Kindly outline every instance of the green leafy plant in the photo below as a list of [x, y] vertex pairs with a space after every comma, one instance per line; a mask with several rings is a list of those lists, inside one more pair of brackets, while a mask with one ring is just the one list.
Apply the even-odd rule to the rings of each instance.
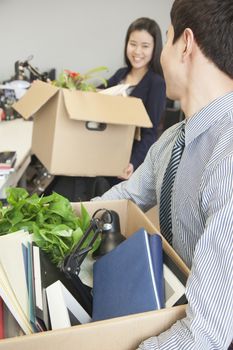
[[101, 66], [87, 71], [86, 73], [82, 74], [72, 71], [69, 70], [65, 70], [59, 75], [58, 79], [53, 81], [52, 84], [59, 87], [71, 89], [75, 90], [90, 91], [96, 91], [96, 87], [91, 80], [96, 79], [102, 84], [106, 87], [107, 85], [107, 81], [99, 75], [100, 72], [107, 71], [107, 67]]
[[[9, 188], [6, 190], [8, 206], [4, 206], [0, 200], [0, 235], [11, 233], [23, 229], [33, 234], [33, 239], [40, 248], [48, 253], [52, 261], [57, 265], [61, 263], [66, 255], [72, 251], [79, 241], [90, 224], [90, 216], [85, 208], [81, 203], [81, 215], [77, 217], [68, 199], [54, 192], [52, 195], [39, 197], [37, 194], [30, 195], [24, 188]], [[97, 239], [93, 248], [93, 252], [98, 246], [101, 239]], [[87, 245], [92, 236], [93, 232], [86, 241], [84, 247]]]

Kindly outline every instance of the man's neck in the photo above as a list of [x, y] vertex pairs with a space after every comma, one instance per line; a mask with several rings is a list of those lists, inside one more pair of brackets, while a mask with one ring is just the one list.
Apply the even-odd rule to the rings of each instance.
[[[187, 84], [187, 88], [180, 102], [181, 103], [181, 107], [187, 119], [191, 117], [196, 113], [209, 104], [214, 100], [232, 91], [233, 91], [233, 80], [213, 65], [212, 66], [208, 64], [202, 70], [202, 67], [194, 70], [189, 78], [189, 83]], [[197, 78], [200, 77], [200, 79]], [[202, 78], [205, 77], [205, 79]]]

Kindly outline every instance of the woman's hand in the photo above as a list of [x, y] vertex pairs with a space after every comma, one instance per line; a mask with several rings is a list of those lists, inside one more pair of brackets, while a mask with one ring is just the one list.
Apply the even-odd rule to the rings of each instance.
[[128, 180], [132, 174], [134, 170], [133, 164], [129, 163], [129, 164], [123, 171], [122, 177], [121, 175], [119, 178], [119, 179], [126, 180]]

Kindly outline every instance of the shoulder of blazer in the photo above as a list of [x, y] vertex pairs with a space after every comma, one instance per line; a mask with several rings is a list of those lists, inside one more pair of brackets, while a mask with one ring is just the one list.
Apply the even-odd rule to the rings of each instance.
[[132, 92], [131, 96], [138, 97], [144, 100], [145, 99], [147, 95], [149, 90], [154, 90], [160, 87], [164, 88], [165, 86], [165, 82], [163, 78], [159, 75], [155, 73], [152, 69], [149, 69], [142, 79], [137, 85]]
[[121, 83], [119, 82], [124, 79], [127, 74], [129, 70], [128, 67], [124, 67], [119, 69], [114, 73], [114, 75], [109, 78], [108, 81], [108, 87], [110, 87], [119, 84], [117, 83]]

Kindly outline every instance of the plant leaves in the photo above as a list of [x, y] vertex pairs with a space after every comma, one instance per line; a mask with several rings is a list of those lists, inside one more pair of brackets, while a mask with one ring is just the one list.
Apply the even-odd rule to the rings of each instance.
[[[8, 206], [3, 206], [1, 201], [0, 210], [0, 235], [17, 231], [23, 229], [33, 234], [33, 238], [38, 246], [49, 254], [51, 260], [58, 265], [64, 258], [75, 246], [79, 241], [83, 234], [90, 224], [90, 217], [85, 207], [81, 203], [81, 215], [77, 217], [68, 199], [54, 192], [52, 195], [39, 197], [36, 193], [30, 196], [26, 190], [21, 188], [10, 188], [6, 190]], [[88, 242], [85, 242], [85, 247]]]
[[68, 70], [65, 70], [59, 74], [58, 79], [53, 81], [52, 84], [59, 87], [66, 88], [73, 90], [76, 89], [76, 90], [87, 91], [96, 91], [96, 84], [91, 83], [90, 80], [97, 79], [103, 84], [107, 87], [107, 80], [100, 76], [100, 74], [104, 71], [108, 71], [108, 68], [104, 66], [100, 66], [86, 71], [86, 73], [82, 74]]

